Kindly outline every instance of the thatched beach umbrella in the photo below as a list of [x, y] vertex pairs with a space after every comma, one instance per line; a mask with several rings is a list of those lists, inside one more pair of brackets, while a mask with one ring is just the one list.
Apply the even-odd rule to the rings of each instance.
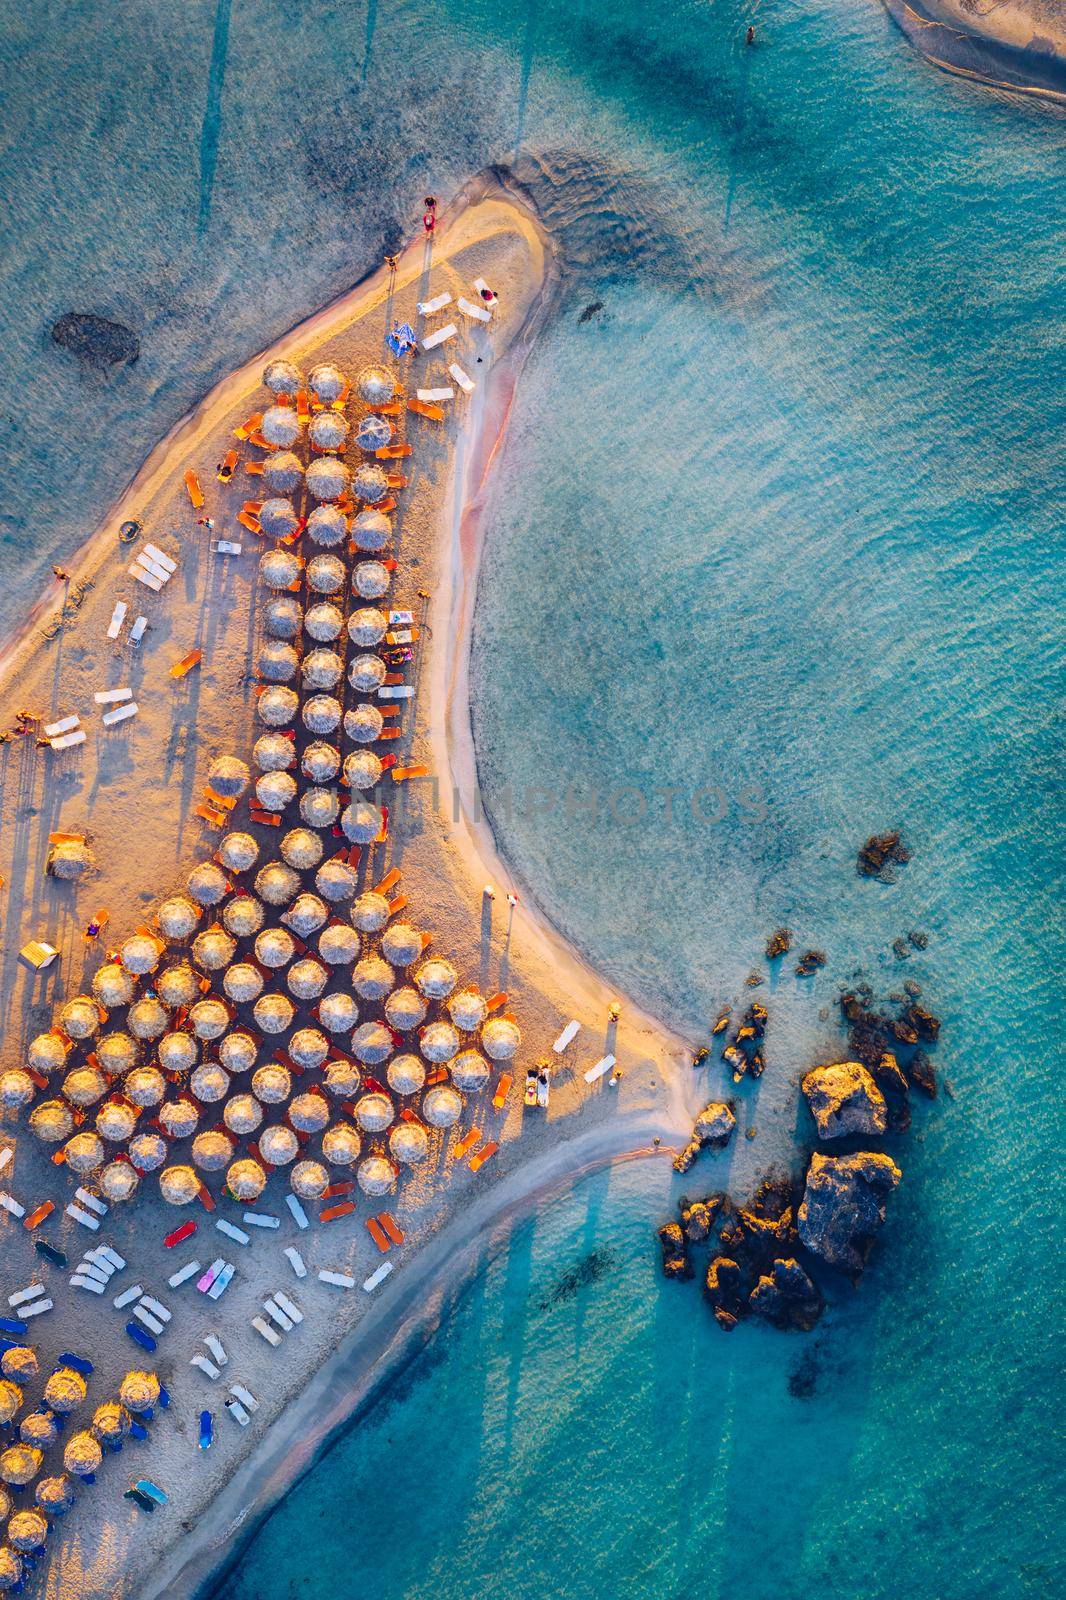
[[60, 1026], [71, 1040], [82, 1040], [90, 1037], [99, 1030], [101, 1023], [100, 1013], [94, 998], [80, 994], [64, 1004], [60, 1011], [58, 1021]]
[[340, 723], [342, 715], [341, 703], [335, 697], [324, 694], [318, 694], [311, 697], [305, 702], [302, 719], [306, 728], [313, 734], [320, 737], [333, 733]]
[[262, 1193], [266, 1185], [267, 1175], [260, 1163], [250, 1158], [242, 1158], [232, 1163], [226, 1174], [226, 1186], [238, 1201], [246, 1203], [256, 1200]]
[[309, 428], [309, 439], [314, 448], [321, 452], [337, 452], [342, 451], [349, 435], [349, 423], [339, 412], [327, 411], [318, 414], [312, 418]]
[[[39, 1362], [36, 1352], [31, 1346], [12, 1344], [0, 1354], [0, 1373], [4, 1378], [19, 1382], [26, 1382], [35, 1377], [39, 1370]], [[5, 1513], [3, 1505], [0, 1502], [0, 1521]]]
[[[155, 981], [155, 987], [159, 999], [164, 1005], [177, 1008], [191, 1004], [200, 992], [198, 978], [188, 961], [180, 961], [169, 966], [158, 975]], [[140, 1037], [157, 1036], [144, 1034]], [[226, 921], [226, 910], [222, 919]]]
[[216, 863], [208, 861], [201, 863], [190, 872], [187, 879], [187, 887], [190, 895], [201, 906], [213, 906], [219, 904], [230, 891], [230, 885], [225, 875]]
[[249, 870], [255, 863], [259, 855], [259, 844], [251, 834], [240, 831], [235, 831], [225, 835], [219, 846], [219, 856], [225, 868], [230, 872], [239, 873]]
[[13, 1513], [9, 1520], [6, 1531], [6, 1537], [12, 1550], [21, 1553], [31, 1553], [41, 1550], [45, 1544], [49, 1528], [47, 1519], [39, 1510], [24, 1508]]
[[[299, 525], [299, 519], [291, 500], [282, 496], [273, 496], [262, 503], [259, 513], [260, 529], [265, 537], [275, 539], [284, 539], [292, 537]], [[266, 579], [270, 587], [285, 588], [289, 585], [275, 584]], [[259, 569], [263, 570], [262, 558]]]
[[287, 996], [275, 993], [262, 995], [253, 1008], [253, 1016], [258, 1027], [264, 1032], [274, 1034], [285, 1032], [292, 1022], [296, 1010]]
[[323, 900], [336, 904], [352, 899], [356, 893], [358, 886], [358, 879], [354, 870], [346, 863], [331, 857], [318, 868], [315, 879], [316, 887]]
[[290, 768], [296, 763], [296, 752], [293, 740], [280, 733], [266, 733], [257, 739], [253, 748], [253, 758], [260, 771], [282, 771]]
[[231, 1074], [238, 1075], [253, 1068], [258, 1056], [258, 1046], [251, 1034], [239, 1029], [227, 1033], [218, 1045], [219, 1060], [224, 1069]]
[[139, 1175], [135, 1167], [125, 1160], [114, 1160], [103, 1167], [97, 1177], [97, 1184], [103, 1198], [113, 1204], [127, 1201], [133, 1197], [139, 1185]]
[[395, 1188], [396, 1174], [391, 1162], [384, 1157], [371, 1155], [360, 1163], [357, 1172], [357, 1181], [361, 1190], [366, 1194], [373, 1197], [379, 1197], [392, 1192]]
[[381, 406], [391, 402], [396, 392], [396, 381], [388, 370], [378, 366], [369, 366], [361, 371], [356, 381], [357, 391], [366, 404], [372, 406]]
[[334, 689], [343, 677], [343, 663], [341, 657], [335, 651], [325, 648], [316, 648], [306, 655], [301, 664], [301, 674], [304, 687], [306, 691], [328, 691]]
[[223, 988], [226, 996], [236, 1004], [246, 1004], [255, 1001], [263, 991], [264, 979], [257, 966], [248, 962], [237, 962], [228, 968], [223, 978]]
[[406, 1032], [420, 1025], [425, 1019], [427, 1008], [425, 1000], [412, 987], [401, 987], [393, 991], [385, 1001], [385, 1017], [390, 1026], [399, 1032]]
[[264, 902], [270, 905], [282, 905], [292, 900], [301, 887], [299, 875], [296, 871], [281, 861], [274, 861], [264, 865], [256, 876], [255, 883], [256, 891]]
[[441, 1064], [449, 1061], [456, 1056], [460, 1046], [460, 1040], [457, 1031], [450, 1023], [443, 1021], [436, 1021], [427, 1025], [423, 1030], [420, 1037], [420, 1048], [425, 1058], [432, 1063]]
[[340, 753], [336, 746], [319, 740], [308, 745], [304, 751], [301, 762], [301, 768], [304, 774], [315, 786], [327, 784], [336, 776], [341, 764]]
[[371, 693], [383, 684], [386, 674], [385, 662], [377, 655], [364, 654], [352, 659], [348, 672], [348, 681], [352, 688], [362, 693]]
[[339, 1099], [351, 1099], [358, 1091], [362, 1082], [361, 1068], [348, 1057], [336, 1057], [327, 1064], [323, 1077], [323, 1086], [329, 1094]]
[[351, 789], [361, 791], [372, 790], [380, 782], [384, 768], [380, 759], [372, 751], [361, 749], [350, 754], [344, 761], [344, 778]]
[[70, 1047], [69, 1039], [53, 1031], [37, 1034], [31, 1041], [27, 1051], [27, 1064], [29, 1069], [48, 1076], [64, 1067]]
[[291, 961], [295, 953], [295, 945], [292, 935], [283, 927], [268, 927], [259, 934], [255, 943], [255, 953], [257, 961], [262, 965], [271, 969], [281, 968]]
[[299, 1143], [296, 1133], [285, 1124], [274, 1124], [263, 1129], [257, 1140], [258, 1148], [263, 1162], [272, 1167], [288, 1165], [295, 1160], [299, 1150]]
[[360, 932], [371, 934], [378, 932], [386, 926], [390, 913], [389, 903], [384, 895], [372, 890], [363, 892], [355, 901], [351, 910], [351, 922]]
[[300, 560], [291, 549], [274, 548], [265, 552], [259, 560], [259, 576], [268, 588], [278, 591], [288, 591], [298, 579], [300, 572]]
[[23, 1393], [18, 1384], [8, 1379], [0, 1380], [0, 1426], [5, 1426], [12, 1421], [17, 1414], [23, 1402]]
[[257, 668], [261, 679], [268, 683], [287, 683], [292, 681], [299, 669], [300, 659], [292, 645], [281, 640], [268, 640], [261, 649], [257, 661]]
[[295, 691], [286, 686], [273, 686], [266, 689], [258, 698], [256, 709], [259, 720], [269, 727], [287, 727], [292, 725], [299, 710], [299, 697]]
[[333, 362], [324, 362], [317, 365], [311, 369], [308, 380], [310, 388], [321, 403], [329, 405], [338, 400], [345, 394], [348, 386], [348, 379]]
[[157, 1038], [165, 1031], [168, 1023], [167, 1013], [161, 1001], [154, 996], [146, 996], [132, 1003], [128, 1010], [126, 1019], [128, 1028], [135, 1038], [145, 1041]]
[[262, 611], [264, 631], [268, 636], [290, 641], [298, 636], [304, 617], [303, 609], [295, 596], [284, 594], [277, 594], [265, 606]]
[[294, 963], [286, 975], [286, 985], [292, 995], [298, 999], [306, 1001], [318, 998], [324, 991], [328, 976], [326, 968], [312, 958], [308, 957]]
[[408, 922], [398, 921], [388, 926], [382, 935], [381, 946], [383, 955], [394, 966], [406, 968], [412, 965], [422, 954], [424, 943], [421, 933]]
[[298, 895], [284, 916], [287, 924], [299, 938], [306, 939], [324, 925], [329, 915], [324, 901], [315, 894], [307, 892]]
[[220, 927], [215, 927], [199, 933], [193, 941], [192, 950], [193, 958], [197, 965], [206, 971], [218, 971], [227, 967], [232, 960], [236, 949], [236, 940]]
[[330, 601], [320, 601], [309, 608], [304, 619], [304, 629], [316, 642], [327, 643], [337, 640], [343, 630], [343, 614], [337, 605]]
[[329, 1185], [330, 1177], [326, 1168], [317, 1161], [306, 1159], [295, 1164], [290, 1175], [290, 1184], [293, 1191], [300, 1199], [307, 1200], [319, 1199]]
[[133, 1108], [123, 1101], [108, 1101], [100, 1109], [95, 1119], [95, 1127], [101, 1138], [110, 1143], [126, 1144], [135, 1130], [137, 1118]]
[[43, 1392], [43, 1400], [56, 1413], [64, 1416], [73, 1413], [85, 1402], [87, 1395], [87, 1388], [84, 1376], [70, 1366], [60, 1366], [46, 1381]]
[[137, 1415], [150, 1414], [160, 1399], [160, 1384], [156, 1374], [138, 1369], [127, 1371], [120, 1384], [119, 1391], [119, 1401], [131, 1413]]
[[387, 1059], [392, 1049], [392, 1035], [380, 1022], [367, 1022], [360, 1025], [352, 1035], [351, 1046], [352, 1053], [358, 1060], [367, 1065], [381, 1064]]
[[447, 1003], [447, 1008], [455, 1026], [464, 1032], [476, 1032], [487, 1016], [487, 1005], [485, 999], [475, 988], [465, 988], [451, 995]]
[[[384, 513], [370, 509], [363, 509], [353, 520], [350, 531], [352, 540], [357, 550], [375, 555], [386, 549], [392, 540], [392, 527], [388, 518]], [[381, 473], [382, 481], [385, 474]]]
[[350, 638], [356, 646], [366, 648], [376, 645], [384, 636], [387, 626], [387, 618], [381, 610], [373, 607], [364, 607], [353, 612], [348, 619], [347, 630]]
[[0, 1480], [20, 1488], [31, 1482], [38, 1474], [42, 1460], [42, 1453], [38, 1448], [20, 1443], [15, 1443], [0, 1453]]
[[223, 754], [216, 758], [209, 769], [208, 780], [214, 791], [222, 797], [236, 799], [245, 792], [251, 780], [250, 770], [246, 763], [233, 755]]
[[223, 925], [236, 939], [253, 937], [263, 925], [265, 918], [265, 910], [262, 904], [253, 894], [235, 895], [226, 905], [222, 914]]
[[16, 1588], [21, 1582], [23, 1574], [23, 1563], [18, 1553], [6, 1545], [0, 1545], [0, 1592], [5, 1592]]
[[132, 1070], [124, 1081], [123, 1092], [132, 1104], [142, 1109], [146, 1109], [160, 1105], [166, 1092], [166, 1082], [160, 1070], [153, 1066], [142, 1066]]
[[59, 1434], [59, 1423], [54, 1413], [48, 1410], [37, 1410], [28, 1413], [20, 1419], [18, 1433], [20, 1441], [44, 1451], [52, 1446]]
[[65, 1160], [69, 1170], [79, 1175], [88, 1175], [94, 1172], [103, 1164], [105, 1153], [104, 1146], [98, 1135], [92, 1131], [84, 1130], [73, 1135], [67, 1142], [64, 1148]]
[[347, 570], [339, 557], [330, 553], [321, 553], [311, 558], [306, 567], [306, 581], [310, 592], [327, 595], [337, 594], [343, 589]]
[[406, 1096], [416, 1093], [423, 1087], [426, 1075], [424, 1063], [415, 1055], [407, 1053], [396, 1056], [390, 1061], [387, 1070], [387, 1080], [390, 1088], [399, 1095]]
[[357, 933], [346, 924], [330, 924], [322, 930], [318, 940], [318, 952], [321, 959], [329, 966], [339, 966], [354, 962], [359, 954], [360, 945]]
[[66, 1443], [63, 1455], [63, 1464], [66, 1471], [78, 1477], [91, 1477], [99, 1468], [102, 1462], [102, 1453], [99, 1443], [90, 1431], [84, 1430], [73, 1434]]
[[277, 496], [287, 496], [297, 490], [304, 475], [303, 465], [297, 456], [290, 449], [273, 453], [264, 460], [262, 476], [265, 483]]
[[63, 1083], [63, 1094], [70, 1103], [80, 1108], [86, 1108], [98, 1102], [107, 1091], [107, 1082], [102, 1072], [88, 1064], [72, 1069], [66, 1076]]
[[198, 1002], [190, 1009], [189, 1020], [196, 1035], [200, 1040], [208, 1041], [220, 1038], [230, 1024], [229, 1012], [225, 1004], [217, 998], [209, 997]]
[[122, 1031], [113, 1031], [96, 1039], [94, 1050], [101, 1069], [110, 1076], [123, 1076], [135, 1065], [139, 1057], [139, 1046], [130, 1035]]
[[74, 1504], [74, 1486], [66, 1475], [55, 1475], [40, 1479], [36, 1486], [35, 1495], [36, 1503], [45, 1514], [53, 1518], [61, 1516]]
[[258, 803], [264, 810], [279, 813], [295, 799], [297, 792], [297, 782], [290, 772], [274, 771], [262, 774], [256, 784], [256, 796]]
[[324, 996], [319, 1006], [318, 1015], [321, 1026], [333, 1035], [351, 1031], [357, 1023], [359, 1015], [358, 1008], [350, 994], [342, 991], [337, 991]]
[[314, 867], [321, 861], [324, 851], [324, 844], [318, 833], [303, 827], [291, 829], [282, 839], [280, 847], [282, 856], [289, 865], [300, 870], [306, 870]]
[[336, 504], [321, 504], [312, 509], [307, 522], [307, 532], [311, 541], [323, 548], [335, 547], [343, 544], [348, 537], [349, 525], [348, 517]]
[[298, 368], [290, 361], [283, 358], [275, 358], [268, 363], [263, 373], [263, 383], [273, 394], [294, 396], [301, 385], [303, 380]]
[[376, 840], [381, 832], [383, 824], [383, 815], [378, 807], [364, 800], [352, 802], [341, 814], [341, 827], [346, 838], [352, 843], [367, 844]]
[[321, 1094], [309, 1092], [295, 1097], [289, 1106], [289, 1117], [293, 1127], [300, 1131], [311, 1133], [321, 1133], [329, 1123], [330, 1111], [328, 1103]]
[[425, 1128], [418, 1123], [402, 1122], [391, 1128], [388, 1141], [390, 1153], [395, 1160], [405, 1165], [414, 1166], [424, 1161], [429, 1156], [429, 1139]]
[[201, 1104], [214, 1104], [224, 1100], [230, 1089], [230, 1076], [218, 1062], [205, 1062], [195, 1069], [191, 1076], [189, 1086], [192, 1093]]
[[157, 1116], [164, 1133], [174, 1140], [191, 1137], [196, 1131], [199, 1125], [200, 1115], [198, 1108], [189, 1100], [183, 1098], [166, 1102], [160, 1107]]
[[[355, 966], [352, 976], [352, 986], [361, 999], [379, 1003], [394, 987], [395, 975], [390, 965], [375, 953], [367, 953]], [[346, 934], [358, 944], [357, 937], [351, 929], [345, 929]]]
[[14, 1068], [0, 1073], [0, 1107], [14, 1110], [31, 1103], [35, 1096], [36, 1086], [29, 1073], [22, 1069]]
[[434, 1127], [447, 1128], [457, 1123], [461, 1115], [463, 1103], [458, 1091], [449, 1085], [441, 1084], [427, 1090], [423, 1100], [423, 1113], [427, 1122]]
[[485, 1054], [493, 1061], [509, 1060], [514, 1056], [521, 1041], [520, 1031], [516, 1023], [505, 1017], [492, 1017], [484, 1023], [481, 1030], [481, 1046]]
[[430, 957], [419, 967], [414, 976], [415, 984], [428, 999], [445, 999], [453, 990], [458, 980], [458, 974], [451, 962], [441, 957]]
[[132, 1420], [126, 1408], [117, 1401], [108, 1401], [98, 1406], [94, 1412], [91, 1426], [94, 1434], [101, 1443], [115, 1447], [120, 1445], [129, 1434]]
[[269, 445], [279, 449], [288, 449], [296, 444], [302, 430], [302, 423], [298, 413], [293, 407], [286, 405], [274, 405], [267, 409], [263, 415], [259, 432]]
[[336, 456], [321, 456], [311, 462], [307, 470], [305, 479], [308, 492], [317, 502], [337, 502], [347, 493], [351, 480], [351, 470]]
[[449, 1069], [452, 1080], [457, 1088], [467, 1093], [477, 1093], [484, 1089], [489, 1080], [490, 1074], [489, 1064], [479, 1052], [473, 1049], [467, 1049], [462, 1051], [451, 1060]]
[[330, 1165], [345, 1167], [353, 1165], [358, 1158], [361, 1151], [361, 1138], [355, 1128], [346, 1123], [339, 1123], [329, 1128], [322, 1136], [322, 1153], [324, 1158]]
[[347, 737], [355, 743], [362, 745], [373, 743], [380, 737], [385, 721], [379, 709], [368, 702], [357, 706], [345, 713], [344, 722], [344, 730]]
[[389, 1095], [376, 1091], [371, 1091], [361, 1096], [355, 1105], [354, 1114], [358, 1126], [366, 1132], [376, 1133], [381, 1132], [388, 1128], [394, 1119], [394, 1110]]
[[258, 1068], [252, 1079], [252, 1092], [262, 1104], [283, 1104], [288, 1100], [292, 1089], [292, 1076], [288, 1069], [280, 1065], [271, 1063]]
[[306, 790], [300, 799], [300, 814], [305, 823], [313, 829], [323, 830], [332, 826], [340, 812], [340, 801], [337, 792], [331, 788], [317, 785]]
[[318, 1028], [300, 1028], [291, 1036], [288, 1046], [288, 1053], [294, 1063], [299, 1067], [307, 1069], [317, 1068], [325, 1061], [329, 1050], [328, 1040]]
[[223, 1112], [223, 1119], [227, 1128], [239, 1137], [245, 1137], [255, 1132], [263, 1122], [263, 1112], [257, 1100], [251, 1094], [240, 1094], [231, 1098], [225, 1105]]
[[158, 965], [163, 953], [160, 941], [147, 934], [136, 934], [125, 940], [120, 949], [120, 958], [127, 971], [135, 975], [146, 975], [154, 971]]
[[107, 962], [94, 973], [92, 988], [95, 999], [108, 1010], [129, 1004], [133, 998], [135, 987], [132, 975], [118, 962]]
[[179, 1206], [191, 1203], [198, 1196], [200, 1184], [194, 1169], [187, 1165], [175, 1165], [163, 1169], [160, 1173], [159, 1183], [162, 1196], [167, 1203]]
[[[372, 505], [385, 498], [388, 492], [388, 484], [387, 475], [381, 467], [373, 464], [363, 463], [356, 470], [351, 479], [351, 489], [354, 496], [368, 505]], [[359, 548], [367, 548], [364, 544]]]
[[65, 881], [78, 881], [87, 875], [93, 868], [95, 864], [92, 852], [83, 840], [72, 839], [60, 842], [51, 846], [47, 859], [46, 869], [50, 875], [57, 879]]
[[199, 1169], [205, 1171], [218, 1171], [226, 1167], [232, 1159], [234, 1150], [233, 1142], [220, 1130], [207, 1130], [196, 1135], [192, 1142], [191, 1151], [192, 1162]]
[[199, 1058], [199, 1047], [195, 1038], [185, 1030], [174, 1030], [168, 1032], [160, 1038], [157, 1048], [159, 1065], [164, 1072], [181, 1074], [190, 1071], [196, 1064]]
[[366, 452], [372, 452], [390, 445], [394, 432], [393, 425], [388, 419], [379, 415], [371, 414], [364, 417], [357, 426], [354, 441], [357, 446]]
[[374, 561], [364, 561], [357, 564], [352, 575], [352, 586], [356, 594], [365, 599], [376, 600], [386, 596], [391, 584], [391, 576], [388, 570], [382, 563]]

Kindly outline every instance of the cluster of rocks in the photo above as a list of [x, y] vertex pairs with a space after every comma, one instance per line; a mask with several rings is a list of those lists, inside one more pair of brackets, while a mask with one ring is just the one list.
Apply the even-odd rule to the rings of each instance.
[[897, 864], [904, 864], [910, 860], [910, 852], [903, 842], [898, 830], [890, 830], [881, 834], [871, 835], [859, 849], [857, 861], [858, 870], [861, 875], [875, 877], [887, 883], [895, 880], [891, 869]]
[[711, 1101], [703, 1108], [695, 1119], [689, 1143], [674, 1159], [674, 1167], [679, 1172], [686, 1172], [703, 1148], [722, 1149], [729, 1143], [736, 1126], [736, 1118], [732, 1106], [725, 1102]]
[[914, 992], [918, 985], [908, 985], [908, 991], [897, 1004], [896, 1013], [874, 1006], [873, 992], [868, 984], [861, 983], [839, 995], [839, 1005], [848, 1028], [849, 1050], [873, 1074], [895, 1114], [889, 1124], [890, 1131], [903, 1131], [909, 1124], [906, 1091], [911, 1085], [932, 1099], [938, 1094], [935, 1070], [924, 1045], [932, 1046], [938, 1041], [941, 1020], [918, 1002]]
[[139, 358], [140, 342], [133, 330], [123, 324], [93, 313], [67, 312], [52, 325], [50, 335], [53, 342], [71, 353], [86, 365], [100, 371], [122, 364], [131, 364]]
[[[738, 1082], [747, 1074], [754, 1078], [760, 1077], [766, 1065], [762, 1045], [768, 1019], [768, 1009], [760, 1002], [753, 1002], [744, 1013], [735, 1033], [729, 1038], [722, 1051], [722, 1059], [730, 1066], [734, 1082]], [[731, 1022], [731, 1012], [727, 1007], [720, 1012], [711, 1032], [716, 1036], [726, 1034]]]

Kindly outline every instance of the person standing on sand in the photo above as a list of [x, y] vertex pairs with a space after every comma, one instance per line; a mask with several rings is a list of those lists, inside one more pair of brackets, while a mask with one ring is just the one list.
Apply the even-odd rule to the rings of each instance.
[[426, 208], [423, 218], [423, 224], [426, 234], [430, 235], [434, 233], [436, 225], [436, 209], [437, 203], [435, 197], [427, 196], [424, 203]]
[[64, 582], [69, 581], [70, 576], [69, 572], [57, 565], [52, 565], [52, 571], [57, 581]]

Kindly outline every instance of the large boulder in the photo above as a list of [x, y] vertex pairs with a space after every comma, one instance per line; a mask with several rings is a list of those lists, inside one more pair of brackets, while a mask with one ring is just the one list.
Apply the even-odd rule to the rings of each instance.
[[885, 1100], [888, 1118], [888, 1132], [905, 1132], [909, 1128], [911, 1119], [908, 1082], [893, 1052], [882, 1052], [879, 1058], [869, 1069]]
[[674, 1221], [661, 1227], [658, 1231], [663, 1257], [662, 1264], [665, 1277], [676, 1279], [686, 1279], [692, 1277], [692, 1270], [687, 1253], [685, 1236], [680, 1225]]
[[817, 1127], [819, 1138], [825, 1140], [847, 1137], [880, 1135], [885, 1132], [888, 1119], [885, 1099], [871, 1073], [860, 1062], [848, 1061], [818, 1066], [803, 1076], [801, 1087]]
[[703, 1108], [694, 1122], [690, 1142], [674, 1159], [674, 1168], [680, 1172], [686, 1171], [704, 1146], [714, 1149], [723, 1148], [729, 1141], [735, 1129], [737, 1119], [728, 1103], [712, 1101]]
[[778, 1328], [798, 1328], [806, 1331], [813, 1327], [823, 1313], [824, 1305], [820, 1290], [794, 1258], [774, 1259], [770, 1272], [759, 1278], [749, 1298], [750, 1308]]
[[704, 1199], [691, 1202], [683, 1198], [680, 1204], [681, 1225], [686, 1239], [690, 1242], [700, 1242], [707, 1239], [726, 1198], [725, 1193], [716, 1193]]
[[902, 1174], [888, 1156], [874, 1151], [829, 1157], [817, 1152], [812, 1155], [797, 1219], [798, 1235], [805, 1246], [821, 1259], [855, 1278], [861, 1274], [876, 1234], [884, 1222], [886, 1197], [897, 1186]]
[[726, 1331], [733, 1331], [742, 1312], [743, 1277], [740, 1265], [729, 1257], [715, 1256], [708, 1266], [705, 1282], [705, 1288], [717, 1322]]

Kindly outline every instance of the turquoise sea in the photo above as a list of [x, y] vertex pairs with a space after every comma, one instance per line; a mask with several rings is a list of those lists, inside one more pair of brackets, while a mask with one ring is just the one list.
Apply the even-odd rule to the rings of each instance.
[[[840, 982], [861, 969], [880, 995], [913, 976], [945, 1023], [937, 1058], [956, 1095], [922, 1108], [893, 1152], [905, 1175], [865, 1280], [807, 1339], [714, 1327], [696, 1289], [661, 1283], [653, 1234], [680, 1188], [657, 1163], [594, 1176], [489, 1244], [440, 1333], [264, 1523], [223, 1586], [233, 1600], [373, 1590], [384, 1599], [710, 1596], [1030, 1600], [1063, 1591], [1056, 1513], [1063, 1461], [1056, 1433], [1061, 1023], [1054, 981], [1061, 938], [1061, 577], [1066, 357], [1061, 297], [1066, 114], [939, 75], [918, 59], [875, 0], [525, 1], [295, 0], [2, 4], [0, 174], [8, 204], [0, 309], [9, 409], [0, 562], [11, 612], [95, 520], [156, 440], [224, 372], [360, 277], [416, 218], [423, 193], [448, 193], [491, 161], [513, 167], [556, 235], [565, 272], [560, 306], [525, 374], [501, 467], [476, 620], [474, 725], [484, 796], [518, 883], [624, 992], [697, 1037], [720, 1000], [733, 999], [779, 921], [829, 957], [816, 981], [775, 980], [764, 1079], [742, 1093], [761, 1132], [732, 1158], [735, 1183], [792, 1149], [792, 1083], [839, 1039], [831, 1007]], [[48, 339], [66, 311], [103, 315], [134, 330], [139, 359], [98, 371]], [[915, 855], [892, 886], [858, 880], [853, 853], [868, 832], [901, 826]], [[891, 941], [919, 926], [930, 944], [901, 967]]]

